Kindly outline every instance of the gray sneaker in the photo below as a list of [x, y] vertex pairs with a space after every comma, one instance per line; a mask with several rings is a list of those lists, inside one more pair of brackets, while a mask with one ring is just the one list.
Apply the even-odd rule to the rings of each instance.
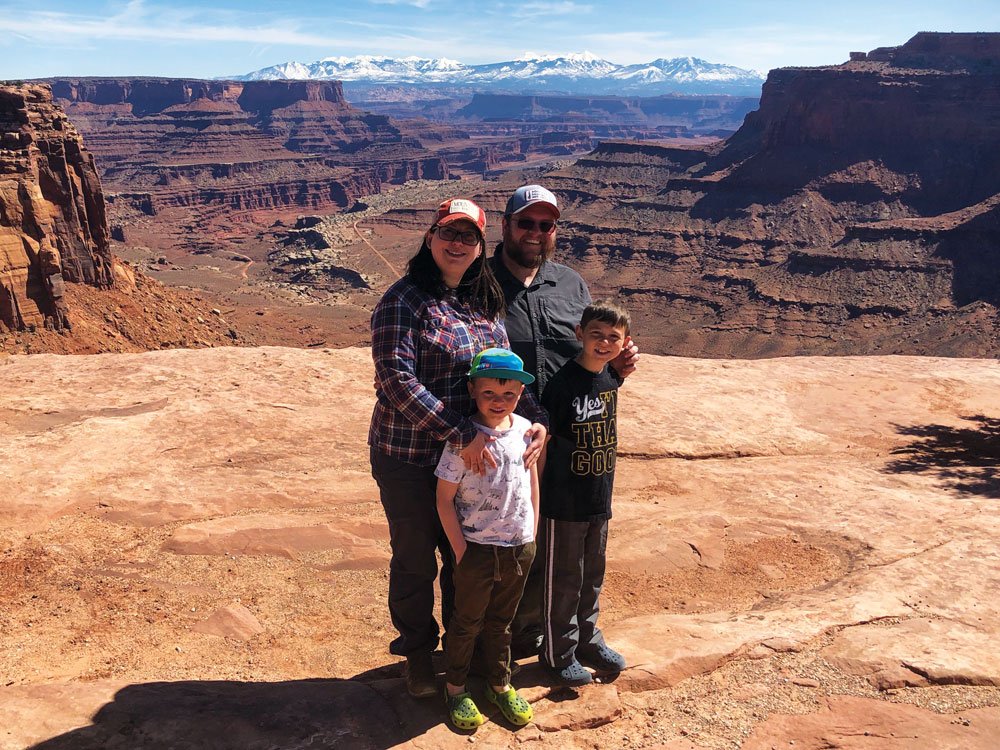
[[622, 655], [605, 644], [590, 648], [577, 648], [576, 655], [580, 661], [600, 673], [618, 673], [626, 668], [626, 661]]
[[582, 666], [578, 661], [574, 659], [567, 665], [561, 668], [547, 665], [548, 670], [558, 683], [565, 686], [572, 687], [580, 687], [591, 683], [593, 680], [591, 673]]

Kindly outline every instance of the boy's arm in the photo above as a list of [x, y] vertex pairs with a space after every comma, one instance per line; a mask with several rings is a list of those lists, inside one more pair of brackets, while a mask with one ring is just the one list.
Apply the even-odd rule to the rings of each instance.
[[437, 484], [436, 496], [437, 500], [437, 510], [443, 528], [454, 552], [456, 560], [456, 566], [460, 562], [465, 553], [467, 546], [466, 541], [462, 533], [454, 503], [454, 500], [459, 484], [439, 478]]
[[540, 511], [540, 498], [539, 475], [539, 470], [537, 464], [530, 467], [531, 498], [534, 515], [534, 538], [537, 539]]

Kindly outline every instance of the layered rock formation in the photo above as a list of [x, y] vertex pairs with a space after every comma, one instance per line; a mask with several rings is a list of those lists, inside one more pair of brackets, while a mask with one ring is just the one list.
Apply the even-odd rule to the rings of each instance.
[[568, 257], [600, 291], [619, 292], [638, 313], [640, 332], [654, 352], [755, 356], [794, 353], [930, 353], [995, 357], [1000, 351], [1000, 149], [1000, 46], [997, 34], [920, 34], [902, 47], [878, 50], [836, 67], [775, 69], [765, 83], [760, 107], [723, 146], [682, 149], [609, 142], [572, 167], [544, 178], [572, 209], [564, 212]]
[[294, 81], [242, 83], [167, 79], [53, 79], [53, 94], [85, 135], [98, 160], [109, 194], [148, 214], [172, 207], [204, 206], [227, 211], [282, 209], [334, 210], [349, 205], [362, 195], [378, 192], [382, 183], [420, 177], [443, 179], [449, 174], [445, 160], [406, 136], [385, 117], [356, 111], [345, 101], [338, 82]]
[[544, 128], [552, 130], [590, 130], [593, 136], [600, 138], [668, 138], [733, 132], [742, 125], [745, 115], [756, 108], [759, 100], [754, 97], [708, 96], [700, 97], [665, 96], [641, 98], [610, 97], [522, 96], [491, 94], [475, 94], [470, 103], [455, 112], [456, 116], [473, 121], [478, 132], [497, 133], [518, 129], [529, 133]]
[[58, 329], [71, 326], [65, 296], [65, 281], [107, 288], [113, 284], [112, 266], [104, 199], [93, 157], [84, 147], [82, 137], [53, 102], [49, 89], [40, 85], [0, 86], [0, 332], [43, 326]]
[[593, 147], [593, 134], [588, 126], [570, 134], [555, 125], [527, 130], [502, 128], [474, 141], [467, 130], [425, 120], [391, 121], [387, 116], [354, 109], [345, 99], [339, 81], [274, 81], [238, 82], [161, 79], [53, 79], [54, 96], [89, 140], [111, 198], [151, 215], [166, 208], [203, 206], [222, 211], [290, 210], [335, 211], [350, 205], [362, 196], [379, 192], [383, 184], [396, 185], [414, 179], [441, 180], [485, 171], [538, 158], [579, 154]]
[[[497, 167], [511, 161], [535, 159], [543, 155], [558, 157], [590, 150], [602, 139], [674, 140], [679, 138], [725, 137], [740, 127], [746, 114], [757, 107], [758, 97], [708, 96], [670, 96], [642, 97], [492, 94], [472, 92], [447, 98], [421, 99], [386, 92], [385, 99], [359, 101], [360, 107], [396, 118], [426, 118], [439, 124], [456, 124], [479, 140], [488, 139], [498, 146]], [[561, 137], [564, 149], [561, 153], [553, 147]], [[515, 153], [509, 149], [514, 138], [520, 144]]]

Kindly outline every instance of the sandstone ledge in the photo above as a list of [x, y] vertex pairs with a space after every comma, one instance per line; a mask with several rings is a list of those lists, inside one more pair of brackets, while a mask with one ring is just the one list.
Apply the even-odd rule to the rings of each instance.
[[[476, 736], [488, 746], [594, 747], [769, 747], [778, 738], [806, 748], [835, 733], [842, 748], [988, 747], [1000, 719], [1000, 660], [989, 646], [1000, 634], [997, 465], [1000, 461], [1000, 369], [993, 361], [895, 357], [714, 361], [648, 356], [622, 393], [619, 468], [605, 601], [605, 633], [633, 665], [615, 681], [576, 696], [553, 690], [542, 670], [528, 664], [518, 679], [535, 704], [539, 722], [514, 734], [495, 717]], [[264, 348], [171, 351], [82, 357], [43, 355], [0, 358], [0, 466], [7, 490], [0, 498], [0, 620], [6, 636], [0, 647], [0, 748], [133, 746], [162, 747], [201, 735], [204, 748], [349, 741], [356, 747], [465, 747], [469, 740], [448, 730], [438, 704], [417, 704], [404, 696], [395, 659], [385, 652], [392, 631], [385, 610], [387, 537], [367, 463], [365, 439], [372, 398], [369, 352]], [[878, 744], [866, 737], [910, 736], [909, 744]]]

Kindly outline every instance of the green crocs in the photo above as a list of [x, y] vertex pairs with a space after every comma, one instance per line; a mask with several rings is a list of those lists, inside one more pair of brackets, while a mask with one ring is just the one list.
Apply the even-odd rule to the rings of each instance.
[[488, 700], [499, 708], [506, 719], [513, 724], [520, 726], [528, 724], [533, 719], [533, 711], [531, 705], [517, 693], [513, 687], [509, 687], [505, 692], [498, 693], [487, 685], [486, 692]]
[[469, 692], [464, 692], [454, 696], [448, 695], [446, 690], [445, 696], [450, 719], [454, 726], [461, 730], [474, 730], [484, 723], [484, 719]]

